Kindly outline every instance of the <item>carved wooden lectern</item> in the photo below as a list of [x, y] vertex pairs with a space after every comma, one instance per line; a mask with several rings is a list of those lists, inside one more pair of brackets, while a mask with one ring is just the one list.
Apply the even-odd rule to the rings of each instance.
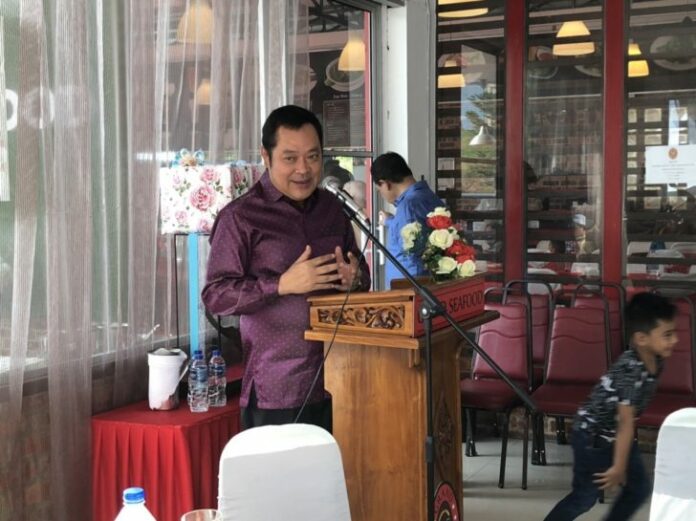
[[[419, 318], [420, 300], [412, 288], [389, 291], [353, 294], [341, 311], [345, 296], [341, 294], [310, 298], [310, 329], [305, 334], [305, 339], [323, 341], [326, 349], [334, 342], [325, 364], [325, 385], [333, 398], [333, 432], [342, 454], [353, 521], [396, 520], [427, 521], [425, 440], [427, 424], [426, 379], [423, 330]], [[443, 319], [433, 322], [432, 347], [433, 403], [435, 454], [435, 519], [461, 519], [462, 479], [459, 349], [460, 339]], [[435, 286], [431, 289], [464, 329], [470, 329], [495, 318], [497, 313], [483, 311], [483, 275]]]

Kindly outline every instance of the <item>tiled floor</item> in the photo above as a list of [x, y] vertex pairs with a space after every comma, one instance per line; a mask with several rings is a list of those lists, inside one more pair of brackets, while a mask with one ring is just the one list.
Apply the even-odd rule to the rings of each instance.
[[[547, 454], [547, 466], [542, 467], [529, 465], [528, 484], [527, 490], [521, 490], [522, 448], [522, 440], [509, 440], [505, 488], [500, 490], [497, 486], [500, 458], [500, 439], [493, 439], [477, 442], [477, 450], [479, 456], [471, 458], [464, 457], [463, 466], [463, 479], [464, 495], [462, 520], [467, 521], [541, 521], [556, 503], [569, 492], [572, 475], [572, 453], [570, 445], [559, 446], [554, 441], [548, 440], [546, 444]], [[612, 498], [608, 493], [605, 504], [598, 504], [578, 520], [583, 521], [601, 520], [610, 506]], [[649, 521], [649, 500], [634, 517], [633, 521]], [[645, 467], [651, 475], [654, 467], [654, 455], [644, 454]]]

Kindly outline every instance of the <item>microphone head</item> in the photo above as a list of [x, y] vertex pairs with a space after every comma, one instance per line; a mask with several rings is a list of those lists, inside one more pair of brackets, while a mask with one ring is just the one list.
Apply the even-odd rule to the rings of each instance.
[[341, 189], [341, 184], [339, 179], [333, 176], [327, 176], [320, 182], [320, 187], [325, 189], [335, 194]]

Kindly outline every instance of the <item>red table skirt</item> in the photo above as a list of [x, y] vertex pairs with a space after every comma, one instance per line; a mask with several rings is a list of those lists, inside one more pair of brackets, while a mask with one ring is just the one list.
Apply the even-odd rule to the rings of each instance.
[[147, 507], [158, 521], [178, 521], [183, 513], [198, 508], [216, 508], [219, 459], [228, 440], [240, 430], [240, 415], [238, 397], [233, 397], [223, 408], [211, 408], [207, 413], [191, 413], [184, 402], [176, 411], [151, 411], [146, 400], [92, 417], [92, 463], [93, 521], [113, 521], [121, 508], [121, 492], [132, 485], [145, 488]]

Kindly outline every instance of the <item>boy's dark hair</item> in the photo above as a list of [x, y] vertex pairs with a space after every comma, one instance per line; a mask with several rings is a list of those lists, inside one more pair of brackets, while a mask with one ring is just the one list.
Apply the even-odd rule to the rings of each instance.
[[269, 114], [262, 128], [262, 145], [271, 157], [273, 150], [277, 144], [277, 131], [279, 127], [284, 127], [296, 130], [307, 124], [311, 124], [315, 129], [319, 138], [320, 145], [323, 149], [323, 132], [321, 124], [315, 114], [304, 108], [294, 105], [286, 105], [275, 109]]
[[674, 320], [676, 313], [676, 307], [666, 298], [660, 295], [653, 293], [643, 292], [635, 295], [627, 306], [625, 311], [626, 319], [626, 331], [629, 338], [636, 332], [648, 333], [658, 326], [658, 320], [669, 321]]
[[413, 177], [412, 171], [402, 156], [394, 152], [388, 152], [381, 155], [375, 159], [371, 167], [372, 180], [376, 184], [380, 181], [387, 181], [395, 183], [401, 183], [406, 177]]

